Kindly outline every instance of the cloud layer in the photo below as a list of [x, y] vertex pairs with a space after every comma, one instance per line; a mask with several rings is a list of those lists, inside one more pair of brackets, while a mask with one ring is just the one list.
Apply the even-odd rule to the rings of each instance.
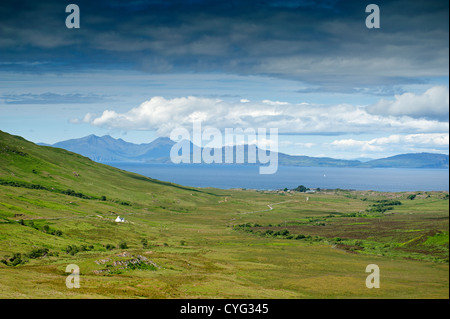
[[[186, 97], [167, 99], [158, 96], [150, 99], [124, 113], [119, 113], [113, 110], [106, 110], [101, 114], [86, 114], [83, 121], [95, 126], [126, 131], [131, 130], [142, 130], [155, 131], [162, 136], [169, 136], [173, 129], [181, 127], [191, 130], [193, 120], [201, 120], [204, 127], [210, 126], [223, 130], [227, 128], [278, 128], [280, 134], [308, 134], [331, 135], [354, 133], [380, 133], [385, 132], [411, 134], [448, 132], [448, 121], [441, 121], [414, 116], [418, 113], [408, 113], [409, 108], [405, 108], [404, 114], [393, 114], [390, 108], [382, 109], [376, 108], [386, 101], [382, 100], [373, 106], [358, 106], [349, 104], [327, 105], [322, 105], [303, 103], [294, 104], [282, 101], [274, 101], [266, 100], [255, 102], [244, 99], [233, 102], [217, 99], [194, 97]], [[442, 95], [441, 88], [434, 88], [420, 96], [410, 95], [397, 97], [397, 101], [392, 103], [420, 105], [413, 110], [419, 109], [423, 112], [431, 106], [423, 101], [436, 101], [437, 109], [441, 110]], [[448, 107], [448, 89], [446, 102]], [[438, 92], [435, 99], [433, 92]]]
[[418, 95], [411, 93], [406, 93], [399, 95], [395, 95], [395, 100], [392, 101], [383, 99], [377, 103], [368, 107], [367, 112], [374, 114], [400, 116], [410, 116], [416, 118], [420, 118], [435, 119], [443, 121], [448, 121], [449, 113], [449, 91], [447, 87], [439, 86], [428, 89], [423, 95]]
[[70, 104], [89, 103], [93, 103], [103, 101], [104, 97], [100, 95], [91, 93], [89, 94], [71, 93], [73, 94], [61, 94], [46, 92], [48, 93], [36, 94], [29, 93], [23, 94], [8, 94], [0, 95], [0, 99], [4, 100], [5, 104], [41, 104], [45, 105], [50, 104]]
[[415, 83], [421, 78], [448, 76], [449, 61], [448, 2], [440, 0], [417, 1], [395, 0], [381, 0], [377, 2], [381, 11], [381, 29], [375, 30], [365, 28], [365, 3], [360, 1], [313, 1], [309, 0], [287, 1], [244, 1], [240, 0], [218, 1], [199, 0], [191, 1], [170, 1], [148, 0], [124, 2], [101, 0], [97, 1], [77, 0], [81, 13], [81, 29], [74, 30], [65, 28], [65, 3], [50, 0], [28, 1], [23, 6], [14, 0], [3, 0], [0, 12], [0, 49], [2, 53], [0, 63], [4, 69], [40, 72], [46, 70], [133, 69], [151, 73], [182, 72], [220, 72], [244, 75], [264, 75], [307, 82], [319, 91], [351, 92], [370, 87], [373, 92], [382, 92], [393, 85]]
[[404, 135], [396, 134], [385, 137], [376, 138], [369, 140], [343, 139], [333, 141], [330, 145], [334, 150], [358, 152], [361, 154], [381, 154], [390, 153], [392, 154], [416, 152], [431, 152], [448, 153], [449, 141], [449, 133], [432, 133], [426, 134], [422, 133], [420, 134], [410, 134]]

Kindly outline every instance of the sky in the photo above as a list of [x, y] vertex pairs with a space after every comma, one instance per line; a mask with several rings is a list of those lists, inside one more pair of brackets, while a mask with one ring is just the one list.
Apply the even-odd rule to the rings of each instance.
[[[201, 119], [203, 127], [226, 128], [278, 128], [278, 151], [294, 155], [323, 156], [347, 159], [379, 158], [404, 153], [430, 152], [449, 154], [449, 3], [445, 0], [408, 1], [364, 0], [284, 0], [228, 1], [185, 0], [171, 1], [156, 0], [112, 1], [37, 1], [1, 0], [0, 12], [0, 130], [23, 137], [34, 142], [52, 143], [93, 134], [100, 136], [107, 135], [135, 143], [148, 143], [158, 137], [169, 136], [176, 127], [192, 128], [192, 119]], [[80, 28], [66, 28], [66, 6], [71, 3], [77, 4], [80, 12]], [[366, 6], [373, 3], [379, 6], [380, 28], [368, 28]]]

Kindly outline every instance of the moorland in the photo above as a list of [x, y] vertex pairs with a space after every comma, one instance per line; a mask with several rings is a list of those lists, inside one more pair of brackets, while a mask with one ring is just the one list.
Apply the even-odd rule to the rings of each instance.
[[[333, 189], [307, 193], [295, 191], [265, 191], [234, 189], [195, 188], [160, 181], [98, 163], [80, 155], [62, 149], [37, 145], [26, 140], [0, 131], [0, 298], [276, 298], [449, 298], [448, 235], [449, 191], [423, 191], [398, 193]], [[80, 270], [80, 288], [69, 289], [66, 285], [66, 266], [76, 264]], [[380, 267], [380, 288], [367, 289], [365, 283], [369, 263]], [[115, 222], [118, 216], [124, 218], [124, 222]]]

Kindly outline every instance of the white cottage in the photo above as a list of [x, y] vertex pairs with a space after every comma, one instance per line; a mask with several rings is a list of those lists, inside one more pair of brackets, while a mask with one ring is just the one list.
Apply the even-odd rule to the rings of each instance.
[[125, 222], [125, 219], [120, 217], [121, 216], [117, 216], [117, 219], [116, 217], [115, 222]]

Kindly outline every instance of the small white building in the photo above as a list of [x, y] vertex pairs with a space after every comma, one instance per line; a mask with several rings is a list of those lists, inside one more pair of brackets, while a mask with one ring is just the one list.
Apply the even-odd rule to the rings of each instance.
[[120, 217], [121, 216], [117, 216], [117, 219], [116, 217], [115, 222], [125, 222], [125, 219]]

